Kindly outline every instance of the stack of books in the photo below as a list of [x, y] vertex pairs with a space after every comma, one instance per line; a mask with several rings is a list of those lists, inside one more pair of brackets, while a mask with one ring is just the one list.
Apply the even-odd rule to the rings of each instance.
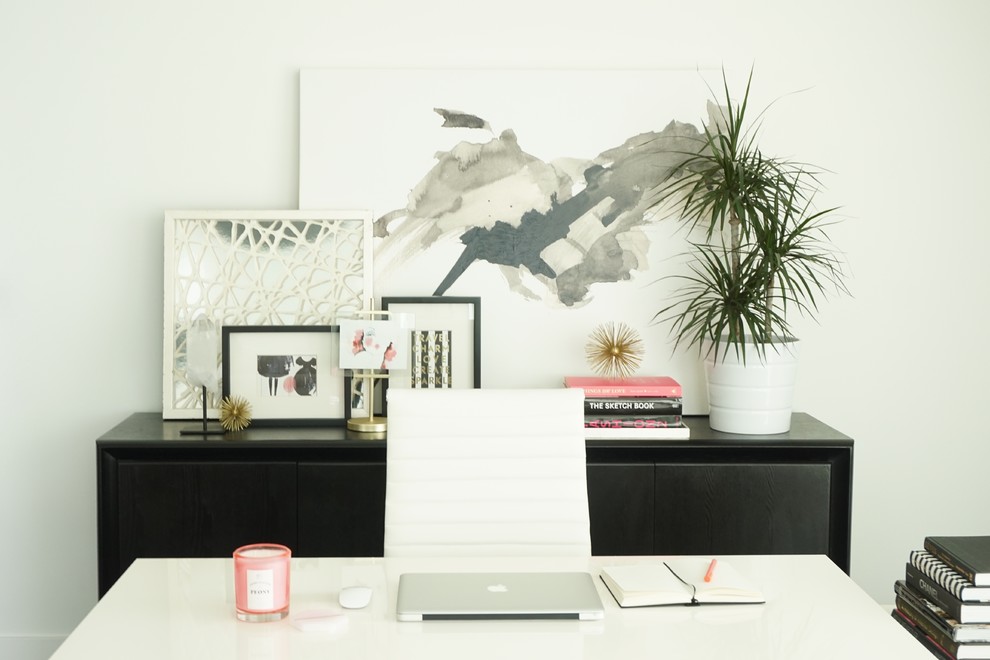
[[568, 376], [563, 379], [565, 387], [583, 389], [585, 397], [584, 411], [586, 437], [592, 439], [686, 439], [690, 437], [690, 430], [683, 422], [683, 397], [681, 385], [669, 376], [632, 377], [620, 379], [612, 379], [588, 376]]
[[906, 566], [905, 579], [895, 581], [895, 607], [891, 615], [936, 656], [955, 660], [972, 659], [990, 659], [990, 536], [929, 536], [924, 539], [924, 549], [911, 551]]

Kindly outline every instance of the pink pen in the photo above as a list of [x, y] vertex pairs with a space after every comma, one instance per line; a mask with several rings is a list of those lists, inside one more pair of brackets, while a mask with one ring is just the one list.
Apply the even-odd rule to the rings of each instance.
[[710, 582], [713, 576], [714, 570], [717, 564], [717, 559], [713, 558], [711, 561], [704, 577], [705, 583]]

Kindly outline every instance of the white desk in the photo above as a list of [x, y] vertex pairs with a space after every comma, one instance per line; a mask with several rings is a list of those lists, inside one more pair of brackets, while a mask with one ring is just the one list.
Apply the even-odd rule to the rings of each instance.
[[[287, 619], [276, 623], [243, 623], [234, 618], [231, 559], [138, 559], [53, 655], [53, 660], [100, 659], [186, 660], [205, 659], [295, 660], [320, 659], [520, 660], [524, 658], [617, 659], [657, 658], [771, 660], [886, 658], [930, 660], [931, 655], [825, 556], [734, 556], [725, 558], [762, 588], [768, 601], [765, 605], [680, 607], [620, 609], [597, 577], [602, 564], [657, 560], [640, 557], [457, 559], [293, 559], [290, 612], [335, 605], [339, 587], [360, 582], [374, 587], [374, 597], [368, 608], [349, 612], [347, 629], [342, 633], [300, 632]], [[395, 619], [395, 591], [399, 574], [410, 570], [585, 570], [594, 575], [606, 610], [603, 621], [438, 621], [402, 624]]]

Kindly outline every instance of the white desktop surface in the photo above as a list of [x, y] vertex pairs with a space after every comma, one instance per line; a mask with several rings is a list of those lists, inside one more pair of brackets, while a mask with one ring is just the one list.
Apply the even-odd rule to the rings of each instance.
[[[660, 658], [758, 660], [802, 660], [887, 658], [929, 660], [932, 656], [829, 559], [821, 555], [724, 556], [764, 591], [766, 604], [620, 609], [598, 577], [602, 565], [662, 560], [655, 557], [536, 558], [465, 559], [295, 558], [292, 563], [290, 613], [316, 608], [335, 607], [340, 587], [359, 583], [374, 587], [373, 600], [366, 609], [347, 611], [348, 624], [343, 632], [301, 632], [286, 619], [275, 623], [240, 623], [234, 613], [231, 559], [138, 559], [53, 654], [53, 660], [91, 659], [194, 660], [420, 659], [519, 660], [524, 658], [617, 659]], [[593, 574], [605, 608], [604, 621], [457, 621], [397, 622], [395, 614], [396, 586], [401, 572], [440, 570], [583, 570]]]

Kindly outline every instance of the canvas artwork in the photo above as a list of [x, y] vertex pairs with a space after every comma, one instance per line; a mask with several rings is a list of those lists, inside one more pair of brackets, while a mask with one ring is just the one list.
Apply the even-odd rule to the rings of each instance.
[[[575, 372], [583, 366], [580, 329], [612, 317], [634, 325], [662, 351], [658, 329], [650, 328], [651, 312], [643, 302], [645, 287], [660, 275], [656, 267], [675, 253], [659, 215], [649, 211], [656, 186], [695, 145], [708, 113], [708, 81], [718, 78], [698, 71], [455, 70], [303, 69], [300, 92], [300, 207], [317, 208], [328, 204], [363, 205], [374, 213], [376, 295], [480, 295], [491, 307], [482, 358], [515, 350], [519, 362], [545, 366], [522, 374], [501, 363], [485, 367], [487, 385], [549, 385], [535, 374]], [[537, 325], [546, 331], [537, 337], [525, 330]]]

